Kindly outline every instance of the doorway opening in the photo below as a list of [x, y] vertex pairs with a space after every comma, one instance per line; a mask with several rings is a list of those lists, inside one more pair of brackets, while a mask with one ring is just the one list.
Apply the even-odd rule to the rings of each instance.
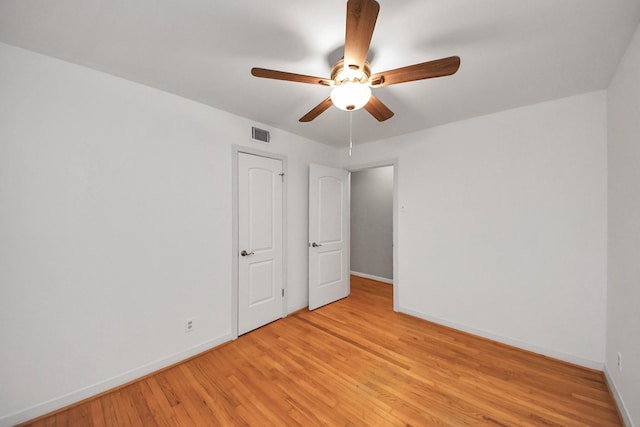
[[396, 193], [397, 183], [397, 161], [350, 169], [351, 174], [350, 195], [351, 235], [350, 262], [352, 275], [393, 285], [393, 299], [394, 310], [398, 311], [397, 272], [397, 252], [396, 247], [397, 225]]

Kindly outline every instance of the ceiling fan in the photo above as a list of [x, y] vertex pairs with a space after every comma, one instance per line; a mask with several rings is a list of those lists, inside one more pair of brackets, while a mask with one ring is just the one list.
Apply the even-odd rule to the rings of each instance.
[[381, 122], [390, 118], [395, 114], [372, 93], [371, 89], [405, 82], [451, 75], [457, 72], [460, 65], [460, 58], [456, 56], [435, 60], [373, 74], [371, 72], [367, 57], [380, 6], [376, 0], [347, 0], [346, 30], [344, 52], [344, 57], [333, 65], [330, 79], [261, 68], [252, 68], [251, 74], [256, 77], [320, 85], [333, 87], [331, 95], [298, 120], [302, 122], [310, 122], [333, 105], [342, 110], [351, 111], [364, 107], [371, 115]]

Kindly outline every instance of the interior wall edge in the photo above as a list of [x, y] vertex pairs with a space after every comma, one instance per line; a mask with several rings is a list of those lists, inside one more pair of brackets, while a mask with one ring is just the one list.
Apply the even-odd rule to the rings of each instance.
[[557, 351], [497, 334], [465, 325], [461, 324], [413, 310], [400, 306], [399, 312], [413, 316], [431, 322], [494, 341], [524, 350], [528, 351], [594, 370], [602, 371], [604, 367], [604, 362], [597, 361], [566, 353]]
[[626, 427], [636, 427], [632, 420], [629, 412], [620, 393], [612, 375], [610, 374], [608, 366], [605, 363], [604, 367], [603, 372], [608, 385], [618, 407], [619, 412], [622, 417]]
[[13, 413], [0, 417], [0, 427], [7, 427], [22, 423], [77, 403], [142, 378], [147, 375], [151, 374], [186, 360], [199, 354], [212, 349], [233, 339], [232, 334], [226, 334], [215, 339], [207, 341], [187, 349], [141, 366], [108, 379], [52, 399]]

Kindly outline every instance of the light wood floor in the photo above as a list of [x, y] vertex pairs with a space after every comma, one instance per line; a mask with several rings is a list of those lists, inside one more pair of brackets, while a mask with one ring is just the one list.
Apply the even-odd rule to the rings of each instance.
[[205, 426], [223, 425], [280, 426], [294, 425], [363, 426], [456, 426], [479, 425], [508, 426], [621, 426], [618, 414], [601, 373], [512, 348], [401, 314], [392, 312], [392, 286], [353, 276], [351, 297], [311, 312], [304, 310], [252, 332], [186, 362], [71, 408], [26, 424], [36, 426]]

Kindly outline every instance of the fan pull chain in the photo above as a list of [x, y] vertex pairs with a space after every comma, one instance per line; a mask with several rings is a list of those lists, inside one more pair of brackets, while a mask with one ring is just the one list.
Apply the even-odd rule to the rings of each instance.
[[353, 130], [353, 112], [349, 112], [349, 154], [350, 158], [352, 154], [353, 142], [352, 138]]

